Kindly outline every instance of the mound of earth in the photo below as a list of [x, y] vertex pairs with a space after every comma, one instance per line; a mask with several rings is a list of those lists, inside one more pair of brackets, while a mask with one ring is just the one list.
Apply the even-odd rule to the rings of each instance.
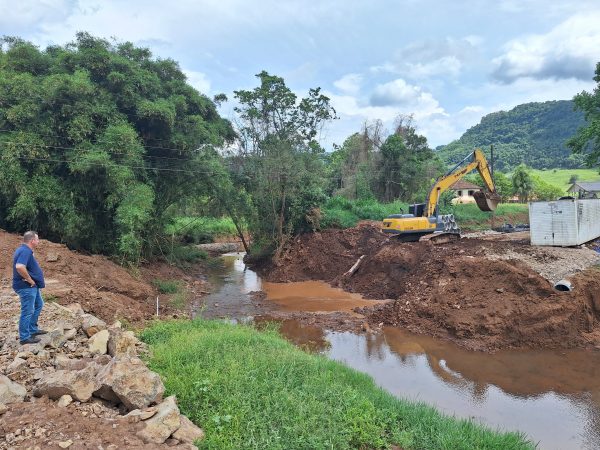
[[[95, 255], [90, 256], [69, 250], [66, 246], [41, 239], [35, 252], [44, 272], [47, 287], [42, 291], [46, 301], [55, 301], [64, 305], [76, 302], [80, 303], [85, 311], [93, 314], [109, 322], [115, 319], [123, 319], [129, 322], [137, 322], [151, 317], [155, 313], [156, 291], [149, 283], [135, 277], [122, 267], [103, 256]], [[12, 272], [12, 257], [15, 249], [21, 244], [22, 240], [20, 236], [0, 230], [0, 245], [1, 289], [11, 294]]]
[[[467, 348], [488, 351], [511, 347], [584, 347], [600, 345], [600, 270], [594, 268], [582, 269], [598, 262], [598, 255], [590, 249], [547, 249], [529, 246], [525, 240], [506, 241], [482, 238], [462, 239], [456, 243], [434, 246], [427, 242], [403, 243], [387, 239], [378, 232], [377, 224], [364, 224], [352, 230], [328, 230], [321, 233], [303, 235], [287, 248], [279, 266], [265, 276], [271, 281], [296, 281], [315, 279], [326, 281], [352, 292], [357, 292], [374, 299], [392, 299], [388, 303], [359, 311], [367, 316], [371, 326], [391, 325], [452, 340]], [[539, 273], [564, 274], [579, 271], [570, 278], [575, 288], [570, 292], [557, 292], [550, 281]], [[365, 256], [353, 276], [344, 275], [361, 255]]]

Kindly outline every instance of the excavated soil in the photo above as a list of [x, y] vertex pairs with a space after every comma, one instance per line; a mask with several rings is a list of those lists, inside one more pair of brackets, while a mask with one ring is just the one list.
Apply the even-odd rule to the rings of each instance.
[[[592, 266], [598, 263], [598, 254], [591, 249], [548, 249], [530, 246], [522, 236], [502, 240], [498, 236], [463, 239], [452, 244], [434, 245], [428, 242], [402, 243], [388, 239], [378, 231], [377, 224], [363, 223], [359, 227], [348, 230], [330, 230], [301, 236], [285, 251], [279, 265], [263, 268], [262, 275], [270, 281], [300, 281], [312, 279], [322, 280], [373, 299], [393, 299], [385, 304], [359, 310], [367, 316], [371, 327], [390, 325], [451, 340], [469, 349], [488, 351], [514, 347], [549, 348], [591, 347], [600, 345], [600, 270]], [[548, 278], [563, 278], [567, 273], [574, 287], [572, 292], [556, 292], [551, 282]], [[362, 254], [366, 256], [353, 276], [344, 275]]]

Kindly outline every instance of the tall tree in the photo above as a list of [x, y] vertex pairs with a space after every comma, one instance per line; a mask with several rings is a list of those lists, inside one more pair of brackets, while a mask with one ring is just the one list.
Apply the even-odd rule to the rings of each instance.
[[587, 164], [591, 166], [600, 166], [600, 61], [596, 66], [594, 81], [596, 81], [597, 85], [592, 93], [584, 91], [574, 97], [575, 109], [582, 111], [587, 122], [587, 125], [579, 128], [576, 135], [568, 141], [568, 145], [575, 154], [582, 154], [586, 156]]
[[512, 183], [514, 191], [518, 196], [521, 203], [526, 203], [534, 189], [534, 185], [533, 180], [527, 168], [524, 164], [520, 164], [514, 171], [512, 175]]
[[186, 83], [186, 79], [175, 60], [154, 58], [148, 49], [135, 47], [132, 43], [114, 43], [78, 32], [75, 41], [65, 46], [52, 46], [42, 50], [18, 38], [4, 38], [0, 49], [0, 226], [10, 230], [37, 229], [43, 236], [64, 242], [73, 247], [96, 252], [118, 254], [128, 261], [137, 261], [151, 249], [166, 217], [175, 205], [208, 192], [211, 173], [201, 149], [233, 141], [235, 134], [229, 122], [219, 117], [213, 102]]
[[309, 225], [310, 219], [324, 198], [323, 164], [319, 155], [324, 152], [318, 141], [319, 132], [326, 122], [335, 118], [335, 110], [330, 106], [329, 98], [322, 94], [319, 88], [309, 90], [307, 97], [300, 99], [286, 86], [283, 79], [263, 71], [256, 75], [261, 84], [254, 89], [234, 91], [234, 95], [240, 105], [234, 109], [238, 114], [239, 148], [236, 157], [236, 178], [246, 180], [246, 189], [252, 195], [256, 210], [252, 225], [254, 238], [261, 250], [272, 254], [277, 259], [284, 244], [293, 233]]

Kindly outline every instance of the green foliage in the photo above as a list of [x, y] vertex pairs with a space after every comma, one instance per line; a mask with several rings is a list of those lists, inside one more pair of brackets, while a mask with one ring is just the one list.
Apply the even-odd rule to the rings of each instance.
[[180, 285], [178, 281], [172, 280], [164, 280], [156, 279], [151, 282], [157, 288], [160, 293], [167, 294], [173, 294], [177, 293], [180, 289]]
[[183, 322], [159, 322], [144, 330], [140, 337], [151, 346], [150, 368], [162, 375], [168, 395], [176, 394], [181, 411], [206, 432], [206, 438], [198, 443], [203, 449], [226, 449], [255, 448], [259, 449], [388, 448], [395, 445], [408, 450], [420, 448], [435, 449], [461, 448], [496, 449], [533, 449], [534, 445], [519, 433], [494, 432], [474, 422], [443, 416], [430, 407], [398, 399], [377, 387], [371, 378], [323, 356], [308, 354], [290, 344], [272, 329], [260, 332], [248, 326], [242, 326], [213, 321], [196, 320]]
[[234, 223], [230, 217], [173, 217], [170, 222], [165, 225], [165, 234], [173, 236], [180, 242], [198, 244], [214, 242], [215, 238], [222, 236], [231, 236], [237, 233]]
[[364, 200], [350, 200], [340, 196], [336, 196], [328, 200], [323, 207], [323, 218], [321, 222], [322, 228], [347, 228], [355, 226], [361, 220], [371, 220], [380, 221], [384, 218], [390, 215], [408, 211], [408, 204], [399, 201], [383, 204], [374, 199]]
[[584, 114], [573, 111], [574, 104], [570, 101], [550, 101], [542, 103], [529, 103], [518, 106], [507, 112], [501, 111], [486, 115], [479, 124], [466, 131], [460, 139], [438, 149], [438, 156], [448, 165], [454, 165], [461, 161], [464, 156], [478, 147], [483, 149], [488, 159], [490, 157], [489, 146], [494, 144], [495, 168], [508, 173], [522, 163], [537, 169], [556, 167], [565, 168], [577, 168], [583, 166], [584, 158], [578, 154], [572, 155], [565, 142], [575, 133], [578, 128], [585, 125]]
[[582, 125], [574, 136], [568, 141], [568, 145], [572, 150], [574, 155], [583, 156], [589, 166], [600, 166], [600, 61], [596, 66], [594, 80], [598, 84], [592, 93], [584, 91], [574, 97], [574, 101], [576, 110], [583, 112], [585, 119], [587, 123]]
[[505, 222], [510, 223], [528, 223], [528, 204], [503, 203], [498, 205], [497, 209], [493, 213], [489, 212], [481, 211], [476, 204], [460, 204], [448, 207], [441, 208], [440, 212], [444, 214], [452, 213], [460, 227], [463, 231], [485, 229], [489, 229], [493, 222], [497, 226]]
[[514, 171], [512, 175], [512, 180], [513, 190], [519, 197], [520, 203], [526, 203], [528, 199], [534, 188], [534, 184], [530, 174], [527, 167], [523, 164], [520, 164]]
[[166, 257], [167, 261], [172, 264], [174, 264], [183, 269], [185, 269], [194, 264], [208, 259], [208, 255], [206, 251], [197, 248], [193, 246], [180, 245], [178, 244], [172, 247]]
[[233, 141], [235, 134], [229, 122], [219, 117], [213, 102], [189, 86], [177, 63], [168, 59], [153, 59], [149, 50], [135, 47], [130, 43], [114, 43], [79, 32], [74, 42], [63, 47], [53, 46], [44, 50], [17, 38], [2, 38], [4, 51], [0, 51], [0, 226], [12, 232], [35, 228], [44, 237], [89, 251], [119, 255], [123, 260], [135, 263], [155, 249], [172, 209], [201, 196], [214, 195], [214, 179], [227, 174], [224, 170], [216, 170], [221, 158], [209, 148]]
[[260, 245], [262, 254], [273, 249], [277, 254], [290, 236], [302, 230], [318, 227], [316, 212], [325, 199], [323, 174], [324, 170], [321, 154], [324, 150], [318, 145], [317, 134], [324, 123], [335, 118], [335, 112], [329, 104], [329, 99], [321, 93], [319, 88], [309, 90], [308, 96], [298, 101], [297, 97], [285, 84], [283, 79], [263, 71], [257, 75], [261, 85], [252, 90], [235, 90], [234, 94], [240, 105], [235, 108], [240, 120], [240, 149], [231, 162], [234, 180], [239, 182], [251, 197], [253, 212], [246, 208], [246, 217], [253, 235], [255, 245]]
[[566, 194], [564, 190], [552, 184], [545, 181], [539, 177], [534, 175], [530, 175], [533, 182], [533, 189], [532, 193], [534, 198], [537, 200], [545, 201], [556, 200], [562, 196]]

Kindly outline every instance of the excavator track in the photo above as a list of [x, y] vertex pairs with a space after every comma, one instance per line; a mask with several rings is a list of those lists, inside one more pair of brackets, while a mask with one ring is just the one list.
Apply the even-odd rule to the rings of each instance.
[[438, 232], [429, 234], [420, 238], [418, 242], [428, 242], [433, 245], [440, 245], [455, 242], [461, 239], [460, 232]]

